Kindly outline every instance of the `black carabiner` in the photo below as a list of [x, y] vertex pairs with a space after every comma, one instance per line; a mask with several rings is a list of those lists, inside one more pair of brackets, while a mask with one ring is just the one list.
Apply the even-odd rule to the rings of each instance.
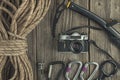
[[57, 7], [53, 21], [52, 29], [52, 33], [53, 39], [55, 37], [56, 25], [61, 15], [65, 8], [66, 8], [64, 4], [65, 4], [65, 0], [63, 0], [61, 4]]
[[[103, 80], [107, 77], [110, 77], [116, 74], [118, 70], [118, 67], [116, 63], [112, 60], [108, 60], [106, 61], [105, 61], [101, 64], [99, 69], [100, 71], [100, 75], [97, 80]], [[113, 70], [109, 73], [105, 72], [104, 68], [106, 64], [111, 64], [113, 68]]]
[[49, 71], [47, 76], [47, 80], [51, 80], [51, 77], [53, 65], [56, 65], [61, 64], [62, 66], [57, 75], [55, 79], [56, 80], [60, 80], [60, 77], [63, 72], [64, 72], [65, 68], [66, 67], [64, 62], [62, 61], [55, 61], [50, 63], [49, 63], [48, 67]]

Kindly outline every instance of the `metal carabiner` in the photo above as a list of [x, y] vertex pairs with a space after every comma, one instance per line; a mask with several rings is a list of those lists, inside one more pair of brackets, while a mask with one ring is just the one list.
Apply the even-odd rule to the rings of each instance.
[[89, 65], [96, 65], [96, 67], [92, 73], [87, 80], [93, 80], [93, 78], [98, 70], [99, 68], [99, 64], [95, 62], [90, 62], [86, 63], [82, 69], [81, 73], [80, 74], [80, 78], [81, 80], [85, 80], [83, 77], [84, 73], [86, 72]]
[[59, 64], [63, 65], [62, 66], [58, 73], [56, 78], [55, 79], [55, 80], [59, 80], [59, 79], [65, 68], [65, 63], [62, 61], [56, 61], [49, 63], [49, 68], [48, 77], [47, 75], [48, 80], [52, 79], [51, 78], [52, 73], [53, 65]]
[[69, 74], [71, 70], [72, 65], [76, 64], [80, 64], [79, 65], [78, 69], [73, 79], [74, 80], [78, 80], [79, 74], [82, 68], [82, 62], [80, 61], [72, 61], [74, 62], [70, 62], [67, 67], [66, 69], [65, 78], [68, 80], [72, 80], [69, 78]]

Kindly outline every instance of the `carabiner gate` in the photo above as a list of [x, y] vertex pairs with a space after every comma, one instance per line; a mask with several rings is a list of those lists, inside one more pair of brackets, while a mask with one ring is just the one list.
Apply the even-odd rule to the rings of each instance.
[[78, 69], [73, 79], [72, 80], [78, 80], [78, 77], [80, 72], [82, 68], [82, 62], [80, 61], [72, 61], [74, 62], [70, 62], [67, 67], [66, 70], [65, 76], [66, 80], [71, 80], [69, 77], [69, 74], [71, 70], [72, 65], [76, 64], [80, 64], [79, 65]]
[[90, 62], [86, 63], [82, 69], [81, 73], [80, 74], [80, 78], [81, 80], [85, 80], [83, 77], [84, 73], [86, 72], [89, 65], [95, 65], [96, 67], [90, 76], [87, 80], [93, 80], [93, 78], [98, 70], [99, 68], [99, 64], [95, 62]]

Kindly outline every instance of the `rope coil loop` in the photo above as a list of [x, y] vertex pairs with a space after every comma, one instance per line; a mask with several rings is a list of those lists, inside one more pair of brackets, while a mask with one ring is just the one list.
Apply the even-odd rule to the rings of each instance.
[[[37, 26], [44, 17], [48, 11], [49, 7], [50, 9], [51, 0], [0, 0], [0, 65], [0, 80], [34, 80], [33, 76], [33, 72], [31, 64], [27, 55], [27, 45], [26, 38], [29, 33]], [[11, 73], [11, 72], [13, 72], [12, 76]], [[13, 71], [10, 70], [13, 69]]]
[[26, 54], [27, 48], [27, 44], [25, 40], [3, 40], [1, 41], [0, 42], [0, 56], [4, 55], [5, 56], [17, 56], [21, 55]]

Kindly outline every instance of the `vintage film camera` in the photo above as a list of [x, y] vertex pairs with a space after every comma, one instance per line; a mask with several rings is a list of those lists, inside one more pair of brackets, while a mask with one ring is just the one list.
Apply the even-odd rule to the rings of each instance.
[[77, 32], [74, 32], [70, 34], [61, 34], [59, 35], [58, 46], [58, 51], [61, 52], [72, 52], [77, 54], [80, 53], [87, 53], [88, 51], [88, 44], [89, 46], [88, 41], [88, 35], [84, 33], [81, 33], [81, 34]]

